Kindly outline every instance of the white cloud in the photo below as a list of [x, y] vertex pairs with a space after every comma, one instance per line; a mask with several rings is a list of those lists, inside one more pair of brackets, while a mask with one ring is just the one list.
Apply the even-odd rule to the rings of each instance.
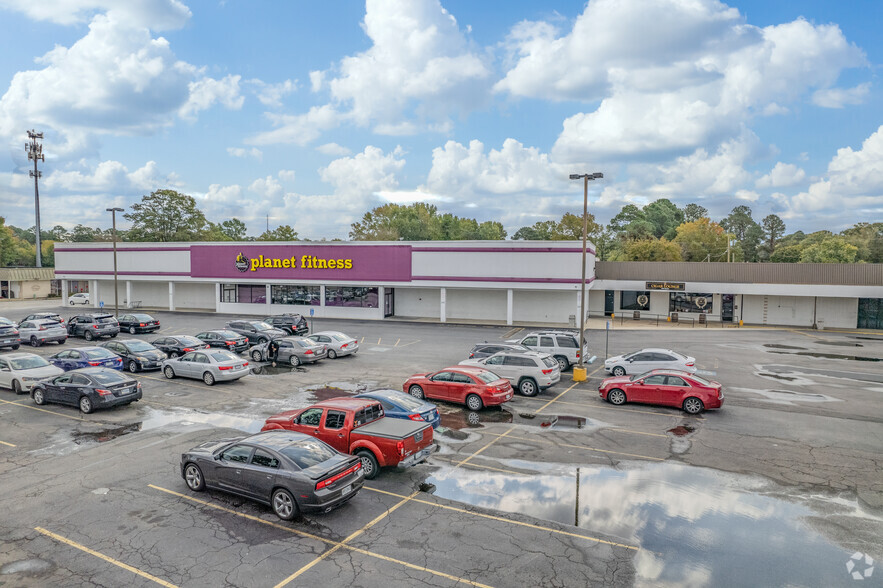
[[431, 193], [420, 190], [380, 190], [375, 194], [383, 200], [390, 203], [407, 205], [419, 202], [435, 203], [434, 202], [444, 203], [451, 202], [452, 198]]
[[151, 191], [160, 187], [176, 184], [169, 176], [162, 176], [155, 161], [149, 161], [142, 167], [130, 173], [124, 165], [117, 161], [102, 161], [92, 170], [87, 170], [54, 171], [44, 179], [43, 184], [47, 190], [67, 192], [102, 192], [107, 193], [122, 192], [131, 194], [137, 191]]
[[870, 83], [864, 83], [851, 88], [827, 88], [816, 91], [813, 95], [812, 100], [814, 104], [827, 108], [842, 108], [846, 105], [862, 104], [868, 96], [870, 89]]
[[267, 116], [276, 129], [260, 133], [245, 141], [250, 144], [267, 145], [283, 143], [294, 144], [303, 146], [311, 142], [320, 136], [322, 132], [337, 127], [341, 121], [341, 115], [330, 104], [319, 107], [312, 107], [308, 113], [300, 115], [283, 115], [268, 113]]
[[324, 84], [325, 72], [321, 71], [310, 71], [309, 76], [311, 84], [311, 91], [315, 93], [319, 91], [323, 88]]
[[327, 143], [320, 146], [316, 147], [316, 150], [326, 155], [337, 156], [349, 155], [352, 151], [348, 148], [333, 142]]
[[295, 181], [296, 173], [294, 170], [280, 170], [277, 174], [280, 180], [291, 182]]
[[182, 28], [192, 16], [189, 8], [177, 0], [135, 0], [120, 2], [112, 0], [44, 0], [40, 2], [33, 2], [25, 0], [0, 0], [0, 7], [18, 11], [35, 20], [43, 20], [63, 25], [72, 25], [88, 22], [97, 13], [113, 14], [114, 18], [120, 21], [147, 27], [153, 30], [164, 30]]
[[271, 176], [257, 179], [248, 186], [248, 191], [257, 195], [263, 199], [272, 201], [280, 198], [283, 194], [283, 188], [277, 179]]
[[237, 75], [228, 75], [222, 79], [218, 80], [206, 77], [189, 83], [188, 87], [190, 94], [187, 102], [180, 108], [179, 113], [182, 118], [193, 120], [199, 111], [208, 109], [217, 102], [232, 110], [237, 110], [241, 108], [244, 102], [244, 97], [240, 95], [239, 83], [241, 76]]
[[275, 84], [269, 84], [258, 79], [247, 80], [249, 84], [255, 87], [255, 91], [259, 101], [266, 106], [275, 107], [281, 107], [283, 98], [297, 89], [297, 80], [288, 80]]
[[334, 186], [336, 194], [348, 196], [366, 197], [382, 190], [394, 190], [399, 186], [396, 176], [403, 168], [406, 162], [401, 158], [403, 151], [399, 148], [385, 155], [381, 149], [373, 146], [367, 146], [364, 151], [353, 156], [341, 158], [333, 161], [326, 167], [318, 169], [322, 180]]
[[758, 179], [754, 185], [758, 188], [777, 188], [794, 186], [803, 182], [806, 176], [805, 171], [796, 165], [777, 162], [773, 169], [767, 174]]
[[263, 153], [262, 151], [254, 147], [250, 149], [241, 148], [227, 147], [227, 153], [232, 156], [239, 158], [246, 158], [250, 157], [258, 160], [262, 160]]
[[761, 197], [757, 192], [749, 190], [744, 189], [740, 189], [735, 192], [735, 199], [751, 202], [755, 202]]

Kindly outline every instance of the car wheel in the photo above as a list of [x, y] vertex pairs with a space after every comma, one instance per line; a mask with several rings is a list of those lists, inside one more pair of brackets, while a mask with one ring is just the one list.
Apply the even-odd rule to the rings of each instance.
[[272, 495], [271, 502], [274, 513], [281, 519], [287, 521], [294, 519], [298, 512], [298, 507], [291, 493], [284, 489], [275, 489]]
[[561, 355], [553, 357], [558, 363], [560, 372], [566, 371], [570, 366], [569, 362], [567, 358]]
[[70, 300], [69, 303], [70, 306], [73, 306], [75, 304], [73, 300]]
[[12, 383], [12, 388], [13, 392], [17, 395], [23, 394], [24, 392], [20, 383], [18, 380], [13, 380]]
[[79, 401], [79, 407], [82, 413], [86, 414], [90, 414], [93, 410], [93, 404], [91, 400], [86, 396], [82, 396]]
[[39, 340], [34, 336], [33, 335], [30, 339], [30, 345], [33, 347], [37, 347], [41, 346], [41, 341]]
[[172, 358], [176, 358], [180, 355], [179, 354], [177, 351], [173, 351], [169, 353], [169, 357]]
[[521, 394], [527, 397], [532, 397], [538, 394], [539, 389], [536, 383], [533, 379], [529, 378], [523, 378], [519, 384], [519, 390]]
[[373, 453], [367, 450], [357, 451], [355, 455], [361, 459], [363, 472], [366, 479], [373, 479], [379, 474], [379, 463]]
[[175, 375], [173, 368], [170, 366], [166, 366], [163, 370], [165, 377], [169, 379], [174, 379]]
[[203, 375], [202, 379], [206, 385], [210, 386], [214, 385], [215, 381], [215, 377], [211, 374], [213, 373], [207, 371]]
[[335, 350], [329, 350], [328, 353], [328, 358], [331, 359], [335, 359], [337, 358], [337, 354]]
[[92, 341], [94, 337], [93, 336], [92, 332], [87, 330], [87, 331], [84, 332], [84, 337], [86, 341]]
[[130, 326], [129, 329], [128, 328], [130, 334], [136, 334], [136, 329], [134, 326]]
[[200, 468], [196, 464], [188, 463], [185, 467], [185, 479], [186, 483], [191, 490], [197, 492], [202, 492], [205, 488], [205, 482]]
[[262, 354], [257, 350], [256, 350], [252, 352], [251, 357], [253, 361], [258, 362], [262, 360]]
[[112, 338], [113, 338], [117, 337], [118, 333], [114, 333], [109, 336]]
[[298, 356], [293, 354], [292, 354], [289, 359], [290, 365], [294, 367], [300, 366], [301, 362]]
[[615, 376], [622, 376], [626, 374], [626, 373], [625, 369], [621, 366], [617, 366], [613, 368], [612, 373]]
[[623, 405], [626, 401], [626, 396], [624, 392], [620, 389], [614, 389], [609, 392], [607, 396], [607, 400], [612, 404], [617, 405]]
[[35, 404], [40, 405], [44, 405], [45, 401], [43, 390], [40, 388], [35, 388], [32, 393], [33, 401], [34, 399]]
[[422, 388], [418, 385], [412, 385], [409, 389], [409, 394], [414, 397], [418, 399], [424, 399], [424, 392]]
[[13, 344], [12, 349], [15, 350], [19, 349], [20, 345], [14, 345]]
[[685, 399], [683, 403], [683, 410], [689, 414], [695, 415], [703, 411], [704, 407], [703, 402], [699, 399], [695, 397], [690, 397]]
[[66, 338], [61, 340], [60, 341], [59, 339], [58, 344], [62, 345], [66, 343]]
[[138, 364], [134, 360], [130, 360], [128, 363], [128, 368], [130, 372], [134, 373], [138, 371]]
[[481, 399], [478, 395], [474, 394], [470, 394], [466, 399], [466, 405], [469, 409], [475, 411], [483, 409], [483, 403]]

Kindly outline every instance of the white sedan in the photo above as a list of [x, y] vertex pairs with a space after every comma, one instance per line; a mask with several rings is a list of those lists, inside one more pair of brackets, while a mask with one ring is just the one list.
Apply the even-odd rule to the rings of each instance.
[[318, 343], [325, 344], [328, 351], [327, 358], [332, 359], [357, 353], [359, 346], [358, 340], [341, 332], [331, 331], [324, 331], [312, 334], [306, 337], [311, 340]]
[[90, 297], [89, 293], [76, 293], [68, 297], [69, 306], [70, 305], [80, 304], [87, 305], [90, 303]]
[[208, 348], [207, 349], [189, 352], [180, 357], [167, 359], [162, 364], [162, 371], [169, 380], [178, 376], [204, 380], [205, 384], [210, 386], [219, 381], [227, 381], [236, 380], [250, 374], [249, 363], [241, 358], [226, 350]]
[[12, 353], [0, 357], [0, 386], [10, 388], [17, 394], [22, 394], [30, 390], [35, 382], [44, 378], [63, 374], [64, 370], [51, 364], [39, 355], [28, 353]]
[[687, 356], [670, 350], [658, 348], [648, 348], [610, 358], [605, 361], [604, 370], [615, 376], [620, 376], [628, 374], [639, 374], [656, 369], [666, 369], [679, 370], [691, 373], [695, 373], [697, 369], [695, 365], [695, 358]]

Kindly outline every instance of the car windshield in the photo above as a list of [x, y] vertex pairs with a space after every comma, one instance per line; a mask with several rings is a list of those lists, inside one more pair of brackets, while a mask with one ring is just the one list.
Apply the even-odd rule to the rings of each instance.
[[109, 317], [100, 317], [95, 319], [95, 322], [98, 323], [106, 324], [111, 323], [115, 323], [116, 319], [111, 316], [107, 316]]
[[653, 372], [650, 371], [634, 375], [629, 378], [630, 379], [628, 380], [633, 382], [646, 377], [652, 374], [652, 373]]
[[104, 359], [116, 357], [115, 354], [107, 350], [98, 348], [100, 349], [92, 349], [84, 351], [87, 358], [92, 359]]
[[154, 346], [146, 342], [142, 341], [132, 341], [126, 343], [126, 345], [130, 351], [136, 352], [139, 351], [148, 351], [156, 349]]
[[104, 371], [92, 373], [90, 375], [98, 384], [110, 385], [130, 381], [133, 379], [119, 372], [113, 371]]
[[633, 352], [625, 354], [621, 356], [624, 359], [628, 359], [634, 356], [638, 353], [640, 353], [637, 351], [635, 352]]
[[7, 325], [11, 326], [15, 324], [11, 321], [5, 318], [0, 317], [0, 325]]
[[338, 453], [333, 448], [323, 442], [315, 440], [310, 440], [292, 444], [282, 449], [281, 453], [293, 461], [300, 468], [305, 469], [332, 459]]
[[231, 353], [223, 351], [216, 351], [209, 354], [218, 362], [235, 361], [240, 359]]
[[13, 369], [18, 370], [23, 370], [32, 369], [49, 366], [50, 365], [44, 358], [37, 356], [20, 358], [13, 359], [9, 359], [9, 362]]
[[250, 323], [255, 329], [257, 331], [274, 330], [274, 327], [264, 322], [256, 321]]
[[483, 371], [476, 374], [479, 379], [483, 382], [487, 384], [498, 380], [501, 378], [496, 374], [489, 371]]
[[373, 396], [387, 400], [396, 404], [407, 410], [417, 410], [424, 406], [423, 402], [406, 394], [399, 394], [375, 393]]
[[302, 347], [306, 348], [310, 348], [314, 346], [315, 342], [311, 340], [302, 339], [304, 340], [297, 340], [296, 342]]

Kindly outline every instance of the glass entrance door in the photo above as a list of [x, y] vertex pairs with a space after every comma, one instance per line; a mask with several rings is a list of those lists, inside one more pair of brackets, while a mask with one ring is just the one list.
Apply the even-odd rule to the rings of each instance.
[[734, 317], [734, 300], [735, 296], [731, 294], [722, 294], [721, 319], [722, 322], [732, 322]]
[[858, 314], [857, 327], [871, 329], [883, 329], [883, 299], [879, 298], [859, 298], [858, 305]]
[[394, 288], [384, 288], [384, 317], [386, 317], [394, 315]]
[[611, 290], [605, 290], [605, 316], [610, 316], [614, 313], [615, 295], [615, 291]]

